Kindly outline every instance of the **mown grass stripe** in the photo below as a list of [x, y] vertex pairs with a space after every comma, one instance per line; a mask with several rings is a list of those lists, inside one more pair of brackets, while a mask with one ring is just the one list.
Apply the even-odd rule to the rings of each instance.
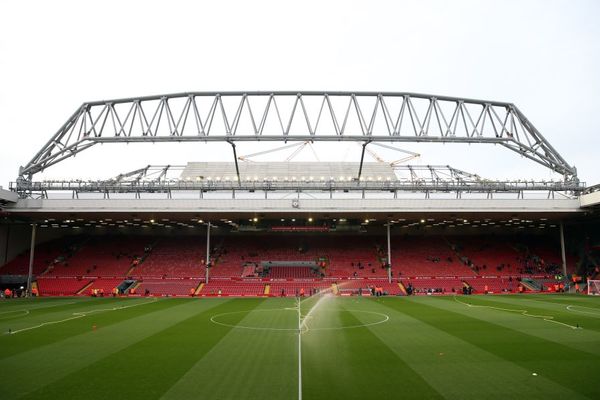
[[[6, 334], [7, 328], [0, 337], [0, 360], [40, 347], [59, 342], [75, 335], [91, 332], [93, 325], [103, 328], [128, 319], [133, 315], [139, 315], [169, 306], [169, 304], [162, 304], [156, 307], [147, 299], [134, 299], [126, 300], [103, 299], [99, 301], [78, 303], [62, 307], [49, 313], [39, 314], [33, 312], [18, 321], [3, 321], [14, 330], [30, 327], [34, 327], [44, 322], [65, 321], [60, 323], [48, 325], [10, 335]], [[111, 312], [94, 313], [86, 317], [69, 320], [65, 320], [72, 317], [74, 312], [90, 311], [123, 305], [149, 303], [135, 308], [140, 310], [121, 310], [117, 313]]]
[[293, 331], [267, 330], [270, 328], [297, 327], [297, 316], [293, 299], [268, 299], [250, 311], [247, 305], [248, 299], [234, 300], [240, 313], [236, 315], [222, 316], [221, 320], [233, 324], [233, 317], [244, 316], [236, 323], [241, 326], [258, 327], [267, 328], [263, 330], [234, 328], [184, 375], [163, 395], [162, 399], [202, 398], [213, 399], [295, 399], [297, 395], [297, 370], [296, 345], [297, 333]]
[[[183, 299], [167, 299], [144, 306], [100, 314], [101, 319], [86, 322], [87, 328], [86, 333], [80, 333], [80, 328], [65, 333], [63, 340], [27, 351], [4, 359], [5, 364], [12, 366], [0, 375], [0, 386], [7, 398], [17, 398], [58, 380], [67, 375], [112, 354], [117, 353], [128, 346], [169, 327], [217, 303], [192, 303]], [[83, 323], [83, 318], [63, 324], [63, 328]], [[44, 330], [39, 330], [28, 340], [33, 340], [45, 335]], [[93, 331], [90, 325], [93, 321], [97, 323], [97, 330]], [[18, 334], [9, 338], [19, 338]]]
[[[481, 312], [483, 318], [521, 332], [538, 337], [585, 352], [600, 356], [600, 320], [586, 315], [572, 312], [565, 309], [557, 309], [553, 306], [514, 296], [496, 296], [490, 297], [482, 296], [456, 297], [455, 302], [461, 304], [472, 313]], [[578, 326], [583, 329], [569, 329]], [[451, 297], [443, 300], [451, 301]], [[464, 306], [465, 303], [472, 306]]]
[[64, 319], [72, 315], [73, 312], [81, 312], [89, 309], [110, 307], [120, 304], [127, 304], [127, 302], [136, 302], [141, 299], [113, 298], [108, 299], [78, 300], [74, 299], [72, 302], [68, 302], [50, 307], [36, 307], [28, 309], [23, 307], [18, 310], [27, 310], [27, 313], [22, 313], [19, 317], [11, 318], [2, 318], [2, 314], [0, 314], [0, 331], [5, 334], [9, 328], [13, 331], [29, 327], [48, 321], [54, 321]]
[[[209, 300], [215, 307], [205, 308], [199, 313], [189, 313], [189, 317], [165, 329], [72, 373], [53, 383], [29, 394], [25, 399], [83, 398], [88, 399], [124, 398], [129, 399], [151, 399], [158, 398], [168, 389], [193, 365], [200, 359], [228, 333], [231, 328], [209, 323], [209, 317], [215, 313], [235, 310], [239, 305], [234, 302], [219, 303]], [[255, 299], [245, 303], [247, 307], [256, 307], [263, 300]], [[106, 386], [107, 381], [111, 382], [110, 388]]]
[[[493, 399], [536, 398], [542, 393], [549, 391], [561, 398], [584, 398], [579, 394], [545, 377], [532, 375], [531, 371], [497, 356], [440, 329], [435, 325], [426, 323], [409, 315], [407, 311], [415, 306], [412, 302], [399, 298], [389, 298], [378, 301], [364, 299], [361, 303], [366, 304], [375, 311], [390, 314], [390, 322], [386, 324], [374, 325], [368, 328], [383, 342], [440, 393], [447, 399], [476, 399], [480, 398]], [[357, 318], [364, 320], [365, 315], [358, 313]]]
[[580, 294], [570, 294], [564, 293], [562, 294], [556, 294], [534, 295], [522, 295], [516, 296], [527, 298], [533, 300], [545, 301], [549, 301], [563, 304], [566, 303], [568, 304], [573, 303], [589, 304], [589, 306], [595, 306], [596, 308], [600, 308], [600, 297], [596, 296], [591, 296]]
[[[587, 329], [600, 331], [600, 303], [596, 302], [595, 306], [586, 303], [563, 301], [558, 302], [544, 299], [544, 295], [537, 298], [520, 298], [517, 296], [477, 296], [478, 299], [513, 305], [522, 305], [529, 309], [533, 309], [542, 312], [549, 312], [555, 314], [556, 318], [571, 324], [580, 324], [585, 323]], [[583, 315], [569, 310], [568, 306], [572, 306], [576, 309], [591, 311], [591, 314]]]
[[26, 309], [37, 309], [46, 308], [82, 302], [88, 301], [92, 298], [83, 298], [79, 297], [75, 298], [71, 297], [64, 297], [62, 298], [37, 298], [15, 299], [0, 301], [0, 314], [6, 310], [19, 308]]
[[[596, 378], [600, 358], [591, 354], [579, 351], [563, 345], [543, 339], [538, 336], [524, 333], [518, 330], [518, 325], [532, 323], [527, 318], [513, 316], [508, 317], [500, 312], [486, 309], [468, 309], [448, 298], [429, 298], [427, 299], [409, 299], [414, 305], [402, 311], [409, 315], [459, 338], [497, 356], [554, 381], [565, 387], [590, 398], [600, 398], [600, 385], [590, 385]], [[513, 324], [514, 329], [504, 326], [508, 320]], [[538, 324], [547, 324], [543, 321], [532, 320]], [[567, 329], [549, 324], [554, 329]], [[568, 329], [573, 335], [580, 331]], [[502, 319], [502, 323], [493, 322]]]
[[[528, 297], [523, 298], [523, 301], [527, 301], [535, 307], [546, 307], [550, 309], [557, 310], [570, 313], [569, 308], [590, 311], [586, 316], [589, 318], [600, 318], [600, 301], [579, 301], [580, 296], [561, 295], [553, 296], [544, 295], [546, 296]], [[508, 300], [508, 296], [502, 296], [497, 300], [504, 301]], [[596, 325], [592, 328], [596, 329]]]
[[[310, 330], [303, 337], [303, 375], [304, 382], [303, 393], [306, 399], [358, 398], [362, 396], [370, 398], [435, 399], [443, 398], [440, 394], [369, 329], [362, 327], [349, 329], [331, 330]], [[355, 326], [363, 323], [351, 312], [342, 309], [335, 315], [327, 316], [328, 321], [322, 319], [315, 321], [313, 327], [324, 326]], [[334, 303], [326, 307], [335, 307], [341, 299], [335, 299]]]

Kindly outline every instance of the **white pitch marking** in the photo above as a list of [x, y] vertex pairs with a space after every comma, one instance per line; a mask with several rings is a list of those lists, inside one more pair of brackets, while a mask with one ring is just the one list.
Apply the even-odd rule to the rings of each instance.
[[10, 334], [14, 334], [43, 327], [44, 326], [56, 324], [84, 317], [90, 314], [98, 312], [109, 311], [114, 311], [152, 303], [158, 301], [155, 297], [153, 300], [141, 303], [125, 306], [116, 307], [103, 309], [92, 310], [83, 312], [78, 312], [71, 314], [74, 316], [65, 319], [54, 321], [44, 322], [38, 325], [17, 330], [11, 331]]
[[301, 315], [301, 303], [299, 299], [297, 304], [298, 312], [298, 400], [302, 400], [302, 370], [301, 363], [302, 359], [301, 346], [302, 322]]
[[541, 319], [544, 321], [559, 324], [568, 327], [572, 329], [583, 329], [582, 327], [576, 326], [571, 325], [561, 322], [554, 320], [554, 316], [541, 315], [529, 314], [528, 310], [516, 309], [510, 309], [490, 306], [480, 305], [476, 305], [464, 302], [458, 300], [456, 296], [454, 296], [454, 300], [459, 303], [465, 305], [469, 307], [480, 308], [486, 308], [510, 312], [515, 312], [527, 317], [531, 317]]
[[[30, 313], [30, 311], [28, 310], [11, 310], [13, 311], [8, 311], [0, 312], [0, 314], [5, 314], [22, 313], [26, 313], [23, 315], [26, 315]], [[7, 318], [15, 318], [10, 316]], [[1, 319], [3, 319], [4, 318], [0, 318]]]
[[587, 314], [596, 315], [600, 316], [600, 312], [596, 311], [598, 312], [583, 311], [574, 309], [571, 307], [585, 308], [590, 309], [594, 309], [598, 310], [598, 308], [594, 307], [589, 307], [577, 305], [570, 305], [566, 306], [566, 309], [573, 312], [583, 313]]
[[[211, 316], [210, 321], [218, 325], [234, 328], [252, 330], [275, 331], [297, 331], [297, 328], [284, 328], [268, 327], [254, 326], [236, 325], [220, 322], [218, 319], [223, 316], [235, 314], [255, 312], [288, 311], [297, 311], [297, 307], [291, 308], [274, 308], [270, 309], [248, 310], [231, 312], [218, 314]], [[373, 314], [382, 317], [382, 319], [371, 323], [332, 327], [310, 328], [310, 331], [322, 331], [337, 330], [361, 328], [377, 325], [388, 322], [390, 317], [386, 314], [370, 311], [350, 309], [333, 309], [327, 308], [323, 311], [349, 312]], [[311, 317], [307, 315], [302, 320], [301, 325], [303, 325], [302, 333], [308, 332], [308, 327], [304, 320]]]
[[[74, 304], [78, 302], [67, 302], [69, 303], [65, 303], [46, 305], [40, 305], [36, 307], [31, 307], [27, 309], [12, 310], [8, 311], [4, 311], [0, 312], [0, 314], [6, 314], [10, 313], [23, 312], [27, 311], [28, 312], [36, 310], [50, 308], [60, 306]], [[80, 303], [83, 304], [83, 302]]]

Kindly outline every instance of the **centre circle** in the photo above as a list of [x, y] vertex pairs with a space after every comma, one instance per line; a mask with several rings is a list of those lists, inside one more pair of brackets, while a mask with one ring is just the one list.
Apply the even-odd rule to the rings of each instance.
[[[253, 330], [282, 331], [297, 332], [300, 326], [302, 331], [319, 331], [332, 330], [351, 329], [371, 326], [384, 323], [389, 320], [389, 316], [385, 314], [371, 311], [360, 310], [340, 309], [320, 309], [317, 314], [313, 317], [310, 312], [306, 315], [302, 315], [299, 322], [297, 318], [298, 308], [277, 308], [273, 309], [246, 310], [215, 314], [210, 319], [214, 324], [233, 328]], [[330, 321], [323, 323], [322, 322], [317, 326], [311, 326], [312, 319], [319, 317], [328, 312], [331, 313], [347, 313], [368, 315], [368, 322], [344, 325]], [[289, 315], [289, 323], [284, 326], [265, 326], [265, 319], [257, 319], [257, 321], [242, 321], [239, 323], [228, 322], [228, 318], [238, 316], [242, 314], [248, 315], [252, 313], [269, 313], [281, 316], [285, 314]], [[289, 326], [293, 323], [293, 327]]]

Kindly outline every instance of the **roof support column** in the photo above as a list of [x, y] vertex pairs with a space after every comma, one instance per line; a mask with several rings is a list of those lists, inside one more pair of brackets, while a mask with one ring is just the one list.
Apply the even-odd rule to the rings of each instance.
[[27, 296], [31, 296], [32, 280], [33, 267], [35, 247], [36, 237], [36, 233], [37, 225], [35, 222], [32, 226], [31, 241], [30, 254], [28, 274], [27, 285]]
[[392, 281], [391, 266], [392, 268], [391, 261], [391, 240], [390, 233], [391, 225], [388, 220], [387, 227], [387, 261], [388, 279], [388, 283], [391, 283]]
[[209, 221], [207, 224], [207, 232], [206, 253], [206, 267], [205, 284], [209, 284], [209, 271], [211, 267], [210, 258], [210, 229], [211, 225]]
[[562, 270], [565, 280], [567, 276], [566, 261], [565, 245], [564, 240], [564, 229], [563, 222], [561, 222], [560, 225], [560, 240], [561, 248], [562, 266]]

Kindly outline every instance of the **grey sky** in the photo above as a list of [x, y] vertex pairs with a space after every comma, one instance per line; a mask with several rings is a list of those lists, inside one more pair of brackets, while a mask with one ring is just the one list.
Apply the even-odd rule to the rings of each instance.
[[[219, 90], [334, 90], [407, 91], [514, 102], [563, 156], [578, 168], [580, 179], [590, 184], [600, 183], [600, 172], [596, 159], [600, 146], [598, 113], [600, 102], [600, 1], [296, 1], [216, 1], [212, 2], [160, 1], [129, 2], [104, 0], [100, 2], [54, 1], [9, 2], [0, 0], [0, 185], [5, 186], [16, 177], [19, 165], [25, 165], [82, 101], [186, 91]], [[106, 177], [151, 163], [181, 163], [211, 159], [231, 159], [229, 147], [199, 145], [154, 147], [107, 145], [81, 153], [76, 159], [49, 169], [46, 177]], [[432, 149], [408, 145], [403, 147], [424, 154], [416, 163], [446, 163], [487, 177], [551, 178], [550, 174], [498, 148], [475, 152], [479, 147], [446, 146]], [[316, 149], [322, 159], [356, 160], [359, 148], [346, 146]], [[398, 157], [392, 153], [376, 150], [389, 161]], [[240, 153], [257, 151], [255, 145], [249, 145]], [[305, 151], [298, 160], [311, 160], [311, 154]]]

